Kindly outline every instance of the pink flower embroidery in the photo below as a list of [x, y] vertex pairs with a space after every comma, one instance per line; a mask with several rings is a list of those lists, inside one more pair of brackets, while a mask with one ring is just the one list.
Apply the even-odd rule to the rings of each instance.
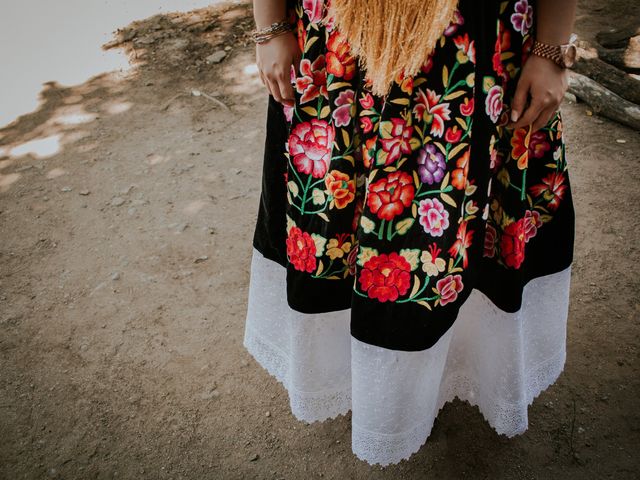
[[305, 103], [313, 100], [322, 95], [328, 99], [327, 84], [327, 78], [325, 66], [325, 59], [324, 55], [319, 55], [312, 63], [306, 58], [302, 59], [300, 63], [300, 77], [295, 79], [295, 86], [298, 93], [302, 93], [299, 103]]
[[526, 210], [523, 218], [524, 224], [524, 241], [527, 242], [536, 235], [538, 228], [542, 225], [542, 221], [540, 219], [540, 213], [535, 210]]
[[484, 240], [483, 256], [491, 258], [495, 256], [496, 250], [497, 230], [491, 225], [487, 223]]
[[419, 221], [426, 233], [428, 233], [433, 236], [442, 236], [443, 232], [449, 227], [449, 212], [445, 209], [443, 204], [436, 198], [429, 198], [421, 201], [418, 210], [420, 217]]
[[487, 94], [485, 107], [487, 115], [488, 115], [493, 123], [497, 122], [504, 107], [503, 102], [503, 88], [499, 85], [493, 85], [489, 90]]
[[324, 120], [316, 119], [311, 119], [311, 121], [301, 123], [295, 126], [289, 137], [288, 144], [289, 153], [297, 170], [306, 174], [310, 174], [316, 178], [323, 178], [327, 171], [330, 161], [335, 132], [334, 126]]
[[314, 23], [319, 21], [322, 18], [324, 2], [323, 0], [303, 0], [302, 5], [305, 13], [308, 17], [310, 22]]
[[350, 124], [352, 116], [355, 111], [354, 95], [354, 91], [350, 89], [340, 92], [334, 103], [338, 107], [333, 112], [334, 126], [346, 126]]
[[440, 305], [444, 305], [456, 300], [459, 292], [463, 290], [463, 284], [461, 274], [456, 274], [454, 275], [448, 275], [436, 282], [436, 288], [440, 296]]
[[[406, 121], [402, 118], [390, 118], [391, 128], [382, 132], [382, 137], [380, 141], [384, 152], [388, 152], [384, 164], [388, 165], [399, 159], [403, 153], [411, 153], [412, 149], [410, 144], [413, 128], [411, 125], [407, 125]], [[386, 127], [389, 122], [383, 122]]]

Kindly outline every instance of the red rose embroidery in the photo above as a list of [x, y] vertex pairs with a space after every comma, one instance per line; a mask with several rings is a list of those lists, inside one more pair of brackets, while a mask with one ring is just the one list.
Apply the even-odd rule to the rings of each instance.
[[370, 186], [367, 198], [367, 204], [373, 213], [383, 220], [392, 220], [395, 216], [400, 214], [405, 208], [410, 206], [415, 194], [415, 190], [412, 177], [405, 172], [396, 171], [391, 173], [386, 177], [379, 180]]
[[288, 142], [288, 148], [294, 164], [298, 171], [306, 174], [310, 174], [314, 177], [319, 178], [323, 178], [327, 171], [330, 161], [335, 132], [334, 126], [326, 121], [317, 119], [311, 119], [311, 121], [297, 124], [291, 132]]
[[402, 256], [395, 252], [388, 254], [380, 254], [369, 259], [364, 265], [360, 273], [359, 282], [363, 290], [367, 292], [369, 298], [377, 299], [382, 302], [390, 301], [394, 301], [401, 295], [405, 295], [410, 286], [410, 281], [411, 277], [410, 272], [411, 267], [407, 260]]
[[525, 238], [524, 219], [520, 218], [518, 221], [510, 223], [504, 230], [500, 241], [501, 256], [507, 266], [519, 269], [525, 257]]
[[303, 232], [300, 228], [294, 226], [290, 229], [286, 241], [287, 253], [289, 260], [293, 265], [296, 270], [310, 272], [314, 271], [316, 267], [316, 256], [315, 258], [316, 248], [315, 243], [312, 238], [307, 232]]

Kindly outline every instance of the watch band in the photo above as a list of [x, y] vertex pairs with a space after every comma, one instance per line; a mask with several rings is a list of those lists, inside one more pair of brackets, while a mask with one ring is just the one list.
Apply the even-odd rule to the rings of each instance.
[[553, 61], [562, 68], [566, 68], [562, 53], [562, 47], [558, 45], [549, 45], [535, 40], [531, 53], [542, 57], [547, 58]]

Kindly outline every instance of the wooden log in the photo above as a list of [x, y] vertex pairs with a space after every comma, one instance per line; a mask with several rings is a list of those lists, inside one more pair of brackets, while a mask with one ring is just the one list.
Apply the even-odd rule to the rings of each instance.
[[607, 49], [598, 45], [597, 49], [599, 56], [602, 60], [623, 70], [632, 73], [640, 73], [640, 37], [633, 37], [638, 40], [626, 48]]
[[582, 48], [578, 48], [578, 56], [572, 70], [588, 77], [625, 99], [633, 103], [640, 105], [640, 81], [623, 71], [605, 62], [589, 51]]
[[632, 37], [640, 35], [640, 27], [636, 26], [630, 26], [622, 28], [599, 32], [596, 36], [597, 42], [603, 47], [608, 49], [625, 48], [628, 46], [629, 40]]
[[595, 81], [587, 77], [576, 72], [569, 72], [569, 91], [582, 100], [590, 105], [595, 113], [610, 119], [634, 129], [640, 132], [640, 106], [639, 106], [624, 99], [602, 86]]

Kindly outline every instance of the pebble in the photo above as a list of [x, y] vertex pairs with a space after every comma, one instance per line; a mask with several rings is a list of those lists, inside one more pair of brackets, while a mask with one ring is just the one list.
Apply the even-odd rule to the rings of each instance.
[[206, 256], [201, 256], [195, 259], [194, 262], [195, 263], [201, 263], [207, 260], [209, 257], [205, 255]]
[[616, 139], [616, 142], [620, 144], [625, 144], [627, 143], [626, 139]]
[[215, 63], [219, 63], [226, 57], [227, 53], [225, 50], [218, 50], [212, 54], [207, 57], [206, 58], [206, 62], [209, 64]]
[[86, 189], [85, 189], [78, 191], [79, 195], [86, 196], [90, 194], [90, 191]]
[[112, 274], [111, 279], [115, 281], [119, 280], [121, 277], [120, 273], [118, 272], [116, 272]]
[[72, 190], [72, 188], [67, 186], [61, 189], [62, 192], [71, 192]]
[[256, 453], [251, 456], [250, 461], [255, 461], [259, 459], [259, 455]]
[[200, 399], [207, 400], [212, 398], [216, 398], [220, 396], [220, 392], [217, 389], [213, 389], [208, 392], [205, 392], [200, 395]]
[[120, 206], [124, 204], [126, 200], [121, 197], [114, 197], [111, 201], [111, 205], [114, 206]]

